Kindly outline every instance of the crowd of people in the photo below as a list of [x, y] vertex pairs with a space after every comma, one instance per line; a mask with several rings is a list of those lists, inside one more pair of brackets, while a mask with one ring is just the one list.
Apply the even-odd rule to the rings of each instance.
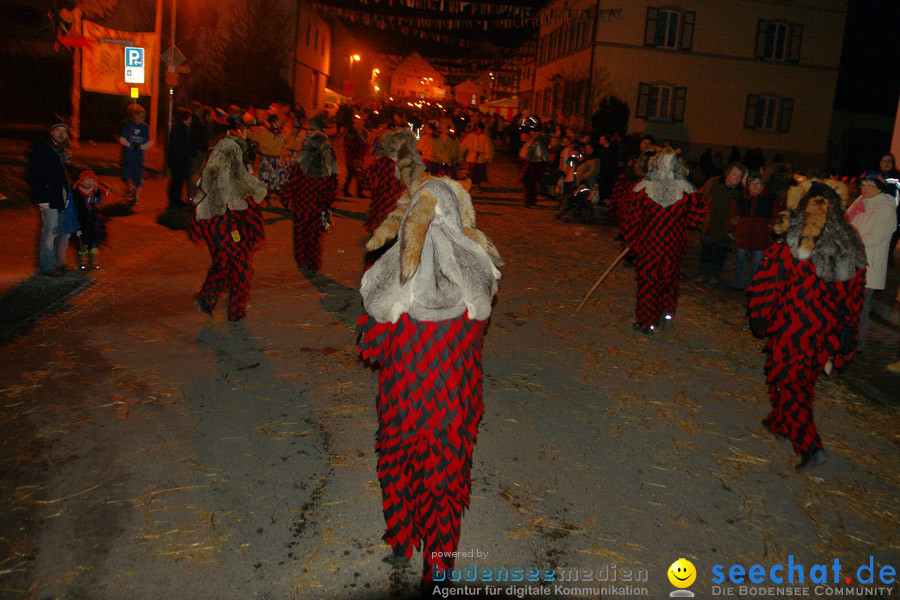
[[[800, 176], [787, 162], [767, 166], [761, 152], [751, 151], [742, 158], [735, 147], [726, 166], [710, 150], [700, 157], [701, 179], [692, 174], [679, 150], [645, 135], [631, 152], [621, 136], [581, 133], [521, 112], [510, 121], [462, 107], [448, 109], [436, 104], [342, 106], [335, 118], [279, 103], [262, 110], [232, 106], [227, 111], [198, 105], [177, 110], [166, 146], [169, 208], [194, 206], [190, 238], [207, 245], [212, 262], [194, 301], [199, 310], [211, 316], [220, 297], [228, 295], [227, 319], [237, 322], [247, 316], [253, 253], [265, 242], [264, 202], [281, 202], [293, 216], [293, 259], [309, 275], [322, 267], [321, 235], [332, 228], [331, 209], [339, 194], [371, 195], [364, 228], [370, 236], [361, 266], [364, 310], [358, 324], [360, 354], [379, 369], [377, 452], [387, 539], [395, 561], [408, 561], [417, 547], [423, 549], [425, 584], [453, 565], [462, 514], [468, 503], [472, 453], [482, 412], [482, 341], [503, 262], [494, 244], [477, 227], [470, 191], [487, 184], [496, 144], [506, 145], [518, 156], [526, 209], [535, 206], [541, 193], [561, 203], [578, 188], [593, 190], [593, 202], [606, 207], [620, 228], [621, 255], [634, 270], [636, 285], [634, 330], [647, 337], [674, 326], [689, 228], [700, 229], [700, 285], [718, 285], [732, 249], [737, 250], [732, 288], [747, 294], [751, 329], [767, 341], [766, 375], [772, 408], [761, 424], [776, 437], [788, 439], [799, 457], [797, 471], [814, 467], [826, 456], [812, 416], [816, 381], [820, 373], [843, 367], [863, 350], [872, 296], [885, 287], [889, 258], [897, 241], [897, 174], [891, 155], [850, 185], [813, 170]], [[31, 186], [43, 220], [39, 255], [42, 274], [63, 273], [69, 235], [78, 233], [80, 255], [92, 266], [105, 233], [98, 207], [105, 194], [92, 171], [81, 172], [70, 185], [65, 123], [54, 123], [49, 140], [34, 149]], [[143, 178], [143, 154], [150, 144], [142, 108], [131, 108], [119, 142], [124, 146], [122, 174], [136, 203]], [[333, 144], [340, 140], [346, 173], [340, 174]]]

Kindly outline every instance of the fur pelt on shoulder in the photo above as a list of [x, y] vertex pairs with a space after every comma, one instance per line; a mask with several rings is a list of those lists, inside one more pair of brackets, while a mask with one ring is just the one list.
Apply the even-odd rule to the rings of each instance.
[[693, 193], [697, 189], [686, 179], [688, 171], [679, 153], [671, 148], [666, 148], [655, 154], [650, 160], [646, 175], [643, 180], [634, 187], [635, 192], [645, 191], [648, 197], [662, 207], [669, 207], [680, 200], [687, 194]]
[[366, 312], [380, 322], [395, 322], [404, 313], [419, 321], [439, 321], [459, 317], [467, 311], [470, 319], [485, 320], [490, 316], [492, 299], [497, 290], [500, 275], [485, 247], [463, 234], [463, 218], [459, 196], [462, 187], [448, 178], [434, 178], [417, 185], [411, 198], [409, 208], [401, 222], [397, 242], [364, 274], [360, 290]]
[[395, 177], [408, 187], [426, 171], [425, 166], [417, 149], [417, 141], [415, 135], [410, 129], [404, 128], [391, 129], [382, 135], [379, 156], [388, 157], [395, 162]]
[[520, 152], [520, 157], [530, 162], [544, 162], [549, 160], [549, 136], [543, 132], [533, 131], [528, 140]]
[[311, 131], [303, 140], [299, 156], [295, 159], [304, 173], [308, 176], [315, 179], [326, 177], [337, 173], [337, 165], [333, 150], [328, 136], [318, 131]]
[[[502, 266], [504, 262], [492, 241], [476, 227], [476, 216], [469, 192], [460, 182], [447, 178], [442, 178], [455, 192], [458, 200], [463, 234], [479, 244], [486, 250], [495, 266]], [[377, 250], [396, 237], [413, 196], [426, 182], [436, 178], [426, 174], [410, 187], [399, 197], [395, 208], [375, 230], [366, 245], [366, 250], [370, 252]]]
[[191, 200], [197, 206], [195, 215], [198, 220], [204, 220], [225, 214], [227, 209], [238, 211], [247, 209], [247, 198], [251, 197], [258, 203], [265, 199], [268, 189], [246, 169], [243, 162], [243, 154], [238, 143], [233, 139], [226, 137], [219, 141], [213, 149], [203, 170], [197, 192]]
[[782, 213], [773, 228], [774, 234], [783, 236], [794, 257], [799, 260], [810, 260], [815, 267], [817, 275], [827, 281], [846, 281], [854, 277], [858, 270], [866, 266], [865, 250], [857, 232], [844, 218], [844, 203], [834, 187], [826, 182], [805, 182], [801, 185], [805, 192], [794, 203], [792, 207]]

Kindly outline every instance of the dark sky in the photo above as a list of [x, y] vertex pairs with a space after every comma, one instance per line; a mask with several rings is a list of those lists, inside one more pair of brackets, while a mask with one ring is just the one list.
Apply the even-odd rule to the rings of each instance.
[[900, 92], [900, 0], [849, 0], [848, 13], [835, 102], [835, 109], [874, 114], [892, 115], [896, 114]]

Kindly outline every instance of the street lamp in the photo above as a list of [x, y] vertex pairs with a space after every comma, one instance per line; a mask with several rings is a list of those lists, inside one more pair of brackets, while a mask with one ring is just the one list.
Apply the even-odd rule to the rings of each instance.
[[350, 59], [349, 72], [348, 78], [352, 78], [352, 69], [354, 62], [360, 61], [360, 57], [358, 54], [350, 55]]

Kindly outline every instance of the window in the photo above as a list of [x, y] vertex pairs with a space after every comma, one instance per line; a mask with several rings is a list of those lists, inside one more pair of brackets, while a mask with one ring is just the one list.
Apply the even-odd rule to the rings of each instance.
[[407, 81], [405, 76], [398, 76], [397, 79], [397, 84], [400, 85], [406, 85]]
[[780, 97], [772, 94], [764, 95], [749, 94], [747, 101], [745, 116], [744, 127], [761, 131], [784, 132], [789, 131], [793, 112], [793, 99]]
[[754, 56], [761, 59], [794, 62], [799, 62], [801, 45], [802, 45], [803, 24], [791, 24], [777, 21], [759, 20], [758, 23], [755, 52]]
[[644, 45], [668, 49], [689, 51], [692, 49], [694, 28], [696, 13], [692, 11], [683, 11], [673, 8], [666, 8], [648, 7], [645, 28]]
[[683, 121], [686, 98], [686, 87], [676, 87], [669, 84], [659, 83], [640, 83], [635, 117], [651, 120], [663, 120], [677, 122]]

